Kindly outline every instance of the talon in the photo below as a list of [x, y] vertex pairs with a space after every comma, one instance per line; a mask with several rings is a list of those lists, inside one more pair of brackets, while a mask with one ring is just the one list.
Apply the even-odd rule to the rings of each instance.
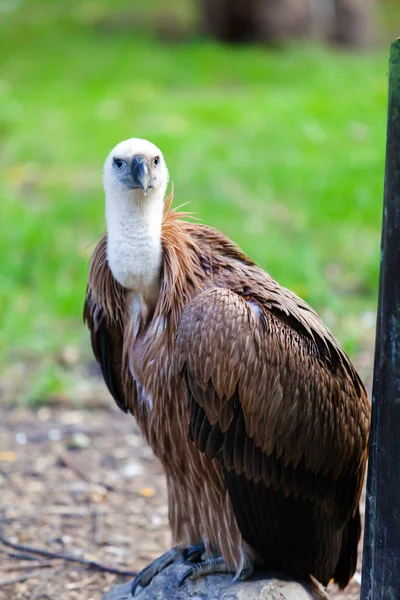
[[247, 566], [242, 569], [237, 578], [237, 581], [243, 581], [249, 578], [254, 572], [254, 567], [250, 562]]
[[178, 583], [178, 587], [181, 587], [186, 580], [194, 573], [193, 567], [187, 569], [184, 574], [181, 578]]
[[185, 571], [178, 583], [178, 587], [181, 587], [185, 581], [189, 578], [196, 579], [202, 576], [213, 574], [229, 573], [230, 571], [222, 557], [217, 557], [208, 559], [202, 562], [197, 563]]
[[136, 590], [139, 585], [142, 587], [146, 587], [147, 586], [149, 582], [146, 583], [146, 574], [151, 574], [149, 573], [151, 565], [149, 565], [138, 574], [133, 581], [131, 587], [131, 593], [132, 597], [134, 597]]
[[156, 575], [178, 559], [177, 558], [181, 556], [181, 550], [173, 548], [155, 560], [138, 574], [133, 581], [131, 587], [131, 595], [133, 598], [138, 587], [139, 586], [143, 588], [148, 586]]
[[201, 558], [202, 554], [206, 551], [205, 550], [204, 544], [199, 544], [199, 545], [191, 547], [184, 549], [182, 553], [183, 561], [184, 563], [189, 562], [198, 562]]

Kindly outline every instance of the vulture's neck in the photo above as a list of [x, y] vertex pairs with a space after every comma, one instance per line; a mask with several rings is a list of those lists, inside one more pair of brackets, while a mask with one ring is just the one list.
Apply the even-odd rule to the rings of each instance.
[[159, 296], [162, 259], [161, 232], [164, 200], [163, 195], [149, 195], [136, 201], [127, 195], [116, 198], [106, 196], [107, 248], [107, 256], [109, 265], [114, 278], [124, 287], [134, 292], [133, 304], [144, 319], [154, 307]]

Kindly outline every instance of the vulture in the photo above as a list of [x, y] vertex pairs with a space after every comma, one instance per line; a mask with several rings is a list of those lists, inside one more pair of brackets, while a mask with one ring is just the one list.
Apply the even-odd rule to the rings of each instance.
[[105, 193], [106, 229], [91, 258], [83, 317], [90, 331], [92, 347], [106, 384], [119, 408], [134, 416], [146, 440], [162, 464], [166, 475], [172, 547], [137, 575], [131, 588], [144, 587], [171, 562], [183, 560], [187, 567], [180, 581], [213, 573], [232, 573], [237, 581], [247, 578], [258, 568], [285, 572], [298, 580], [316, 580], [325, 586], [332, 578], [343, 589], [354, 574], [361, 527], [359, 505], [367, 457], [370, 409], [366, 391], [353, 365], [334, 336], [310, 306], [271, 277], [218, 230], [187, 219], [188, 214], [171, 209], [172, 194], [167, 195], [169, 173], [162, 152], [151, 142], [136, 138], [119, 143], [105, 160], [103, 180]]

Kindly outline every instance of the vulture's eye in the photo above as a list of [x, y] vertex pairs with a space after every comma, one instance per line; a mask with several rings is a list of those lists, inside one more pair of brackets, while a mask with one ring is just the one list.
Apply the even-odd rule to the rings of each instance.
[[121, 159], [115, 158], [113, 160], [114, 164], [118, 170], [121, 170], [126, 162]]
[[156, 169], [160, 161], [160, 157], [158, 156], [156, 156], [153, 160], [153, 165]]

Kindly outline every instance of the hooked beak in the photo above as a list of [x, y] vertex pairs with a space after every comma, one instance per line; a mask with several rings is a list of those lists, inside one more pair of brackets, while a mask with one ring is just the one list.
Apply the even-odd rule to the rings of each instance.
[[132, 159], [131, 170], [131, 176], [134, 184], [134, 188], [141, 188], [146, 196], [148, 189], [152, 182], [152, 178], [149, 161], [144, 155], [137, 155]]

